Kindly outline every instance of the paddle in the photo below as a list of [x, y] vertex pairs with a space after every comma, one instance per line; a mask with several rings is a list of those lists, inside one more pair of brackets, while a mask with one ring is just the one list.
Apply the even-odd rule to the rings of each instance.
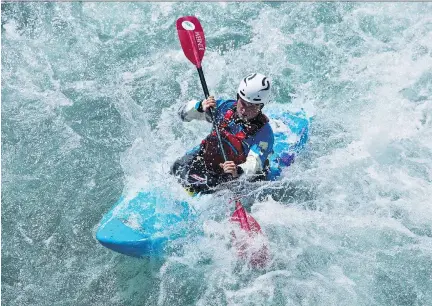
[[[269, 258], [269, 254], [267, 244], [262, 242], [258, 244], [258, 249], [256, 243], [255, 245], [251, 239], [259, 234], [262, 234], [260, 224], [250, 215], [246, 211], [239, 200], [240, 199], [235, 199], [236, 208], [231, 218], [231, 222], [238, 223], [240, 224], [240, 228], [248, 233], [248, 237], [243, 237], [243, 239], [238, 239], [233, 232], [232, 235], [235, 240], [235, 245], [237, 249], [238, 256], [242, 258], [248, 258], [251, 265], [255, 267], [264, 267], [267, 263]], [[255, 247], [251, 248], [251, 244]]]
[[[196, 66], [204, 93], [206, 99], [208, 98], [209, 94], [203, 71], [201, 66], [201, 62], [204, 56], [205, 50], [205, 38], [202, 26], [197, 18], [193, 16], [187, 16], [178, 18], [176, 25], [181, 46], [186, 57]], [[235, 199], [236, 208], [231, 218], [231, 222], [238, 223], [241, 229], [248, 233], [250, 238], [251, 237], [261, 233], [261, 227], [255, 219], [246, 212], [239, 199]], [[267, 248], [265, 246], [258, 251], [251, 254], [250, 256], [252, 266], [264, 266], [268, 256]], [[218, 144], [223, 156], [225, 162], [227, 160], [226, 154], [223, 146], [219, 130], [215, 118], [214, 111], [211, 107], [210, 112], [214, 130], [217, 132]], [[243, 241], [237, 244], [239, 255], [243, 257], [246, 256], [247, 242]]]
[[[193, 16], [185, 16], [178, 19], [176, 24], [180, 42], [185, 55], [197, 68], [197, 69], [206, 100], [209, 96], [209, 92], [201, 65], [201, 64], [205, 51], [205, 38], [202, 26], [197, 18]], [[220, 134], [214, 115], [214, 110], [210, 107], [210, 114], [213, 125], [217, 135], [219, 147], [225, 162], [227, 160], [226, 154], [223, 147]]]

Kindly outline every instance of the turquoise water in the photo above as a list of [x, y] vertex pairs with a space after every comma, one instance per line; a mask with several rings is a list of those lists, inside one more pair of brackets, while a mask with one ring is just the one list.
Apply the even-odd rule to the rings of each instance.
[[[87, 3], [2, 3], [2, 303], [8, 305], [428, 305], [432, 299], [432, 21], [432, 5], [427, 3]], [[252, 212], [269, 238], [272, 260], [267, 270], [255, 271], [239, 263], [228, 245], [229, 235], [223, 219], [210, 219], [205, 223], [205, 237], [184, 243], [182, 251], [163, 260], [133, 259], [104, 249], [94, 238], [98, 222], [122, 194], [164, 184], [169, 192], [181, 194], [180, 189], [167, 174], [170, 164], [185, 151], [195, 145], [209, 131], [198, 123], [183, 124], [176, 115], [177, 106], [193, 97], [201, 98], [202, 92], [195, 69], [183, 56], [175, 29], [175, 20], [182, 15], [195, 15], [200, 19], [206, 34], [207, 48], [203, 66], [211, 93], [232, 98], [240, 78], [252, 71], [262, 71], [273, 78], [273, 101], [291, 110], [302, 107], [315, 117], [310, 136], [309, 151], [284, 173], [282, 182], [260, 186], [263, 193], [274, 189], [273, 198], [256, 194]], [[197, 204], [220, 215], [229, 209], [221, 198], [205, 198]]]

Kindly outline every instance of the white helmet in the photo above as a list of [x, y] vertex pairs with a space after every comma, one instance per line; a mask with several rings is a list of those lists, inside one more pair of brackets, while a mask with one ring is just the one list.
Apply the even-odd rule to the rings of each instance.
[[239, 97], [246, 101], [250, 103], [257, 104], [265, 104], [269, 102], [270, 88], [270, 81], [267, 77], [262, 74], [258, 73], [252, 73], [245, 77], [240, 83], [237, 93]]

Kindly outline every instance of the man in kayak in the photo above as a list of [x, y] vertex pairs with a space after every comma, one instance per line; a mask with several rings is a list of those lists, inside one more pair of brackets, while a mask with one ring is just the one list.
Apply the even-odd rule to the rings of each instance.
[[270, 88], [270, 80], [262, 74], [254, 73], [245, 77], [239, 84], [236, 100], [226, 100], [222, 99], [216, 100], [211, 96], [202, 101], [193, 100], [182, 106], [179, 110], [179, 114], [182, 120], [188, 122], [192, 120], [205, 120], [211, 123], [210, 108], [214, 108], [214, 117], [220, 133], [227, 160], [224, 161], [222, 153], [219, 147], [217, 135], [214, 129], [201, 143], [176, 161], [171, 168], [171, 174], [178, 176], [181, 184], [192, 193], [208, 193], [212, 192], [211, 188], [228, 181], [244, 176], [251, 180], [264, 179], [268, 164], [268, 156], [272, 153], [274, 140], [273, 132], [268, 119], [262, 112], [263, 107], [269, 102]]

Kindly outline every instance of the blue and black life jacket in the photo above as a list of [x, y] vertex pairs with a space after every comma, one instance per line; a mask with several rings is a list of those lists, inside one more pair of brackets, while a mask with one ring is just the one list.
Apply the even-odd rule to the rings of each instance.
[[[239, 118], [236, 113], [236, 102], [225, 114], [223, 120], [217, 125], [220, 133], [223, 145], [228, 161], [232, 161], [237, 165], [245, 162], [248, 154], [244, 152], [244, 140], [256, 134], [269, 120], [265, 115], [260, 112], [257, 117], [247, 122], [245, 122]], [[214, 130], [201, 142], [200, 154], [204, 159], [207, 169], [219, 174], [223, 173], [223, 169], [219, 165], [224, 162], [223, 156], [219, 147], [216, 131]], [[233, 120], [237, 124], [242, 124], [244, 129], [234, 134], [229, 131], [228, 127]]]

